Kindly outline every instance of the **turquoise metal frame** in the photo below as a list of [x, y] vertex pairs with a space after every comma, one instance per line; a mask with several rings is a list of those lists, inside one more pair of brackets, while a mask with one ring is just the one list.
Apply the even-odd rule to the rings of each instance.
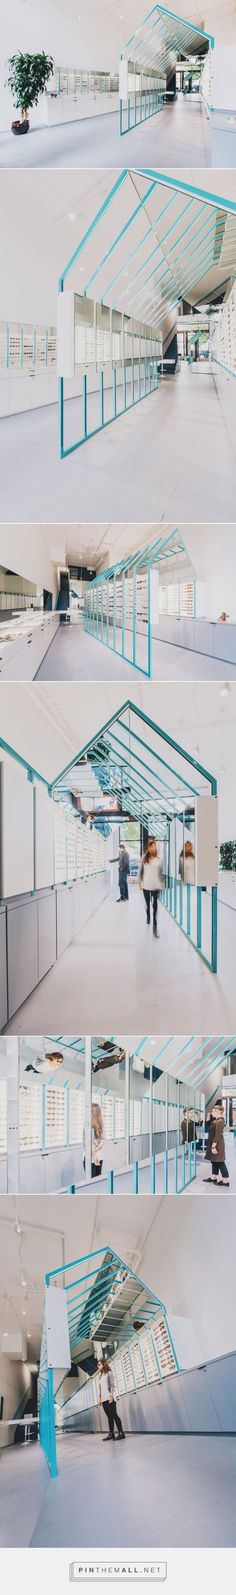
[[[176, 775], [183, 798], [183, 811], [187, 803], [198, 795], [199, 787], [184, 776], [158, 749], [158, 739], [163, 742], [192, 770], [206, 782], [212, 796], [217, 796], [217, 782], [210, 772], [188, 753], [169, 735], [129, 699], [122, 706], [118, 714], [114, 714], [100, 729], [99, 733], [87, 743], [70, 762], [52, 784], [52, 790], [67, 776], [76, 763], [86, 755], [92, 753], [97, 775], [101, 785], [118, 797], [122, 807], [149, 827], [149, 833], [168, 838], [170, 821], [174, 816], [173, 779], [175, 793]], [[210, 957], [202, 949], [202, 887], [184, 886], [181, 881], [168, 874], [162, 896], [163, 905], [198, 952], [204, 962], [214, 974], [217, 970], [217, 886], [211, 888]], [[191, 933], [192, 923], [191, 907], [195, 900], [196, 892], [197, 930], [196, 934]], [[139, 735], [135, 728], [136, 720], [145, 726], [145, 736]], [[149, 730], [156, 738], [156, 746], [148, 739]], [[139, 752], [140, 747], [146, 758]]]
[[[137, 1301], [142, 1293], [142, 1325], [146, 1322], [147, 1329], [155, 1321], [158, 1311], [162, 1311], [165, 1321], [176, 1372], [180, 1371], [179, 1364], [168, 1322], [166, 1308], [160, 1298], [146, 1286], [141, 1278], [110, 1248], [105, 1245], [45, 1274], [45, 1291], [58, 1279], [67, 1295], [67, 1311], [70, 1346], [72, 1357], [79, 1352], [79, 1347], [85, 1338], [93, 1338], [99, 1327], [103, 1325], [106, 1339], [112, 1334], [121, 1349], [134, 1339], [139, 1341], [139, 1334], [131, 1315]], [[51, 1476], [55, 1478], [58, 1472], [53, 1377], [53, 1369], [48, 1367], [47, 1356], [46, 1315], [44, 1311], [40, 1364], [39, 1387], [39, 1426], [40, 1442], [45, 1454]], [[123, 1289], [123, 1313], [119, 1313], [119, 1304], [122, 1300]], [[127, 1289], [127, 1302], [124, 1296]]]
[[[119, 128], [121, 136], [134, 128], [151, 115], [156, 113], [161, 107], [160, 103], [150, 105], [150, 99], [160, 98], [163, 106], [168, 78], [168, 68], [172, 73], [182, 55], [184, 68], [184, 56], [193, 53], [201, 64], [210, 48], [214, 48], [215, 38], [157, 2], [145, 18], [122, 51], [120, 61], [127, 61], [128, 90], [129, 88], [129, 72], [140, 77], [140, 91], [135, 90], [128, 92], [126, 100], [120, 97]], [[154, 82], [154, 90], [152, 91], [152, 75]], [[146, 86], [142, 85], [145, 76]]]
[[[0, 745], [26, 769], [30, 782], [36, 777], [42, 781], [51, 796], [85, 755], [91, 755], [102, 788], [118, 796], [122, 812], [137, 818], [149, 828], [149, 833], [168, 840], [170, 823], [176, 815], [175, 789], [177, 777], [181, 800], [181, 812], [183, 816], [186, 808], [199, 794], [198, 775], [210, 790], [210, 795], [217, 797], [217, 779], [172, 737], [128, 698], [117, 712], [110, 716], [94, 737], [78, 751], [50, 785], [29, 763], [0, 737]], [[163, 904], [213, 973], [217, 972], [217, 886], [210, 888], [211, 905], [210, 958], [202, 949], [202, 887], [186, 886], [167, 872], [165, 888], [162, 894]], [[174, 764], [160, 752], [159, 743], [165, 745], [195, 776], [195, 784]], [[197, 895], [197, 934], [191, 934], [191, 905], [195, 891]], [[145, 729], [143, 736], [136, 729], [136, 721]], [[186, 905], [186, 924], [183, 918]]]
[[[153, 568], [158, 569], [162, 561], [175, 556], [178, 564], [178, 559], [185, 555], [195, 584], [196, 578], [194, 569], [188, 555], [182, 535], [177, 528], [166, 536], [163, 532], [142, 550], [138, 550], [100, 573], [85, 587], [84, 602], [84, 631], [134, 666], [137, 671], [148, 678], [152, 677], [152, 660], [151, 581]], [[137, 577], [140, 570], [145, 575], [146, 597], [146, 610], [143, 621], [142, 639], [145, 643], [146, 667], [138, 661]], [[131, 619], [129, 631], [131, 639], [131, 651], [127, 654], [125, 641], [126, 625], [126, 591], [127, 581], [131, 583]], [[117, 584], [121, 595], [121, 619], [117, 620]], [[118, 632], [122, 647], [117, 646]]]
[[[108, 295], [136, 254], [142, 250], [146, 240], [151, 234], [154, 242], [152, 257], [157, 256], [157, 267], [152, 260], [152, 269], [133, 293], [133, 282], [142, 276], [145, 269], [145, 261], [129, 282], [130, 324], [138, 298], [137, 316], [141, 315], [152, 339], [158, 341], [165, 311], [172, 312], [194, 287], [198, 289], [208, 270], [221, 262], [226, 218], [229, 223], [236, 210], [236, 204], [155, 170], [146, 168], [141, 174], [146, 179], [146, 189], [122, 226], [114, 236], [86, 283], [83, 294], [85, 299], [96, 278], [100, 278], [100, 304], [116, 311], [119, 303], [123, 300], [123, 312], [127, 314], [126, 288], [109, 304]], [[88, 398], [87, 373], [81, 365], [82, 383], [82, 433], [74, 442], [65, 443], [65, 404], [64, 375], [59, 377], [59, 458], [65, 458], [130, 408], [157, 388], [160, 358], [157, 353], [149, 362], [143, 361], [143, 392], [141, 392], [140, 362], [136, 359], [120, 362], [123, 397], [121, 410], [117, 403], [117, 365], [113, 361], [113, 395], [109, 388], [111, 413], [105, 415], [105, 379], [106, 367], [100, 370], [100, 416], [96, 426], [88, 424]], [[129, 251], [112, 280], [107, 282], [108, 262], [143, 211], [149, 199], [162, 187], [167, 190], [167, 199], [163, 208], [153, 219], [133, 250]], [[107, 194], [103, 204], [95, 215], [59, 278], [59, 294], [63, 293], [66, 282], [81, 256], [86, 251], [92, 237], [104, 220], [122, 188], [133, 175], [124, 168]], [[157, 229], [161, 219], [176, 203], [177, 195], [182, 200], [171, 226], [160, 242]], [[228, 268], [231, 277], [236, 274], [235, 243], [232, 234], [232, 251], [233, 259]], [[131, 377], [131, 398], [127, 407], [127, 369]], [[179, 231], [186, 213], [191, 213], [183, 231]], [[177, 239], [169, 246], [169, 235], [177, 230]], [[138, 378], [138, 392], [135, 394], [135, 374]], [[187, 242], [181, 245], [187, 235]]]

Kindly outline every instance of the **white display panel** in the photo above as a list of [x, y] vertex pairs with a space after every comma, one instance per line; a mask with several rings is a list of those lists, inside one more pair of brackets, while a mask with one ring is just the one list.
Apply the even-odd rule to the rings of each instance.
[[26, 1151], [36, 1151], [41, 1149], [42, 1143], [42, 1089], [41, 1082], [34, 1079], [33, 1084], [21, 1084], [19, 1094], [19, 1139], [21, 1152]]
[[27, 778], [26, 773], [16, 768], [16, 763], [12, 764], [2, 761], [0, 767], [0, 811], [1, 897], [6, 898], [33, 891], [34, 887], [34, 838], [33, 815], [33, 787]]
[[71, 1366], [71, 1361], [66, 1297], [65, 1290], [58, 1287], [49, 1286], [46, 1291], [45, 1304], [45, 1318], [47, 1353], [48, 1367], [63, 1369], [69, 1369]]
[[54, 824], [55, 846], [55, 883], [60, 884], [65, 883], [67, 876], [67, 860], [66, 837], [66, 815], [64, 807], [58, 803], [54, 803]]
[[34, 838], [35, 868], [35, 889], [41, 889], [54, 883], [54, 820], [55, 806], [52, 799], [48, 795], [44, 788], [39, 787], [35, 787], [34, 792], [34, 819], [35, 823]]
[[196, 885], [211, 887], [218, 884], [218, 851], [219, 847], [218, 834], [218, 798], [213, 796], [203, 796], [196, 799], [195, 810], [195, 838], [196, 860]]

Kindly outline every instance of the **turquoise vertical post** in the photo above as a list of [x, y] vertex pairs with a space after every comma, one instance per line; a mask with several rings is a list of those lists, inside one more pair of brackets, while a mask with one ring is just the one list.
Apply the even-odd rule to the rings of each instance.
[[52, 1479], [56, 1477], [58, 1472], [57, 1463], [56, 1441], [55, 1422], [54, 1393], [54, 1383], [53, 1368], [48, 1368], [48, 1405], [49, 1427], [49, 1464]]
[[59, 456], [62, 460], [64, 453], [64, 379], [59, 377]]
[[119, 107], [119, 131], [121, 137], [123, 132], [122, 117], [122, 101], [120, 98]]
[[139, 1175], [139, 1167], [138, 1162], [136, 1159], [133, 1166], [133, 1188], [134, 1194], [138, 1195]]
[[187, 935], [190, 936], [191, 932], [191, 887], [190, 883], [187, 883]]
[[108, 1173], [107, 1179], [108, 1187], [108, 1194], [114, 1194], [114, 1171], [111, 1169]]
[[178, 1194], [178, 1149], [176, 1146], [174, 1149], [174, 1194]]
[[113, 371], [113, 414], [114, 418], [116, 418], [117, 412], [117, 375], [116, 368], [114, 368]]
[[182, 1147], [182, 1186], [184, 1189], [185, 1185], [185, 1142]]
[[137, 656], [136, 647], [137, 642], [136, 627], [136, 571], [134, 568], [133, 575], [133, 665], [136, 666], [136, 658]]
[[46, 1087], [44, 1083], [41, 1088], [42, 1090], [42, 1153], [45, 1153], [46, 1145]]
[[147, 574], [147, 617], [148, 639], [148, 652], [147, 665], [148, 675], [151, 679], [152, 675], [152, 636], [151, 613], [151, 568], [149, 564]]
[[182, 928], [183, 918], [183, 884], [182, 879], [180, 879], [179, 886], [179, 923], [181, 928]]
[[190, 1183], [191, 1179], [191, 1141], [188, 1146], [188, 1180]]
[[212, 921], [211, 940], [212, 938], [211, 954], [212, 972], [217, 973], [217, 930], [218, 908], [218, 890], [216, 885], [212, 889], [212, 894], [211, 911]]
[[169, 1194], [168, 1193], [168, 1152], [166, 1149], [164, 1152], [163, 1181], [163, 1190], [165, 1195]]
[[155, 1195], [156, 1193], [156, 1160], [154, 1152], [151, 1157], [151, 1193]]
[[123, 582], [123, 601], [123, 617], [123, 633], [121, 633], [121, 649], [123, 649], [123, 660], [124, 658], [124, 652], [126, 652], [126, 630], [124, 630], [126, 627], [126, 579], [124, 579], [124, 570], [123, 573], [123, 577], [121, 577], [121, 582]]
[[86, 373], [83, 373], [82, 378], [82, 406], [83, 428], [83, 433], [84, 441], [87, 437], [87, 377]]
[[202, 902], [201, 887], [197, 887], [197, 948], [201, 950], [202, 938]]
[[103, 369], [100, 373], [100, 427], [103, 428], [104, 424], [104, 373]]

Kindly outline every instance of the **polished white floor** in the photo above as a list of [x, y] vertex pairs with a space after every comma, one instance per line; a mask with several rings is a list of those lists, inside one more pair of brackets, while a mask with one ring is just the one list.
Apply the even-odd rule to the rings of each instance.
[[[82, 620], [62, 624], [56, 634], [37, 672], [37, 680], [129, 680], [139, 676], [139, 671], [128, 661], [122, 659], [121, 654], [115, 654], [112, 649], [84, 632]], [[157, 680], [209, 680], [224, 679], [227, 672], [227, 680], [236, 679], [236, 666], [209, 657], [153, 639], [152, 648], [152, 677]], [[147, 668], [147, 642], [138, 637], [137, 644], [138, 657], [142, 670]], [[128, 640], [129, 648], [131, 633]]]
[[[233, 890], [226, 902], [226, 886], [219, 886], [225, 901], [219, 901], [218, 974], [214, 976], [164, 908], [159, 906], [160, 940], [154, 940], [151, 926], [147, 927], [142, 894], [137, 887], [132, 887], [129, 903], [117, 904], [113, 895], [109, 895], [37, 988], [17, 1012], [6, 1029], [10, 1032], [20, 1034], [60, 1033], [105, 1034], [121, 1033], [148, 1034], [182, 1033], [221, 1034], [235, 1031], [236, 916]], [[203, 898], [203, 923], [209, 917], [210, 899]]]
[[118, 112], [81, 119], [76, 123], [66, 123], [53, 127], [31, 128], [29, 134], [19, 140], [8, 131], [0, 134], [0, 166], [15, 167], [86, 167], [153, 166], [158, 168], [176, 166], [186, 166], [186, 151], [189, 165], [201, 168], [211, 164], [209, 126], [200, 98], [193, 94], [185, 98], [181, 94], [173, 105], [167, 105], [160, 113], [120, 139]]
[[101, 1435], [76, 1435], [58, 1440], [58, 1478], [50, 1480], [45, 1460], [38, 1446], [13, 1449], [2, 1455], [0, 1465], [1, 1509], [0, 1543], [2, 1547], [70, 1547], [91, 1548], [120, 1546], [215, 1547], [235, 1546], [235, 1483], [236, 1437], [212, 1435], [128, 1435], [124, 1443], [104, 1444]]
[[[53, 405], [3, 419], [1, 425], [2, 449], [0, 493], [0, 520], [5, 521], [59, 521], [80, 520], [123, 521], [194, 521], [234, 520], [236, 493], [236, 382], [220, 373], [216, 380], [207, 368], [184, 365], [176, 375], [160, 381], [158, 390], [132, 408], [63, 461], [58, 460], [58, 425], [57, 406]], [[81, 426], [81, 401], [74, 399], [66, 404], [66, 441], [79, 435]], [[93, 399], [89, 414], [93, 420]]]

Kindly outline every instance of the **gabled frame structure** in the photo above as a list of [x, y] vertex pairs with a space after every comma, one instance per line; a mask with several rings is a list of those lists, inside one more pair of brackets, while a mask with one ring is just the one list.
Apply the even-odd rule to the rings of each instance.
[[[204, 291], [208, 301], [218, 288], [226, 290], [236, 275], [236, 203], [152, 169], [133, 173], [124, 169], [109, 190], [61, 274], [59, 281], [58, 322], [59, 424], [59, 458], [64, 459], [157, 389], [164, 358], [166, 371], [173, 375], [177, 360], [167, 349], [177, 329], [179, 308], [186, 299], [192, 305], [200, 304]], [[72, 379], [81, 379], [81, 398], [76, 401], [76, 428], [79, 405], [80, 425], [79, 436], [67, 439], [65, 382]], [[83, 262], [85, 281], [83, 293], [67, 291], [68, 280], [79, 262]]]
[[184, 846], [185, 827], [194, 811], [195, 802], [200, 795], [217, 796], [217, 782], [214, 776], [135, 704], [129, 698], [121, 707], [120, 711], [109, 718], [94, 738], [79, 751], [57, 778], [50, 788], [52, 793], [61, 781], [64, 785], [71, 769], [86, 757], [92, 763], [103, 792], [117, 796], [121, 811], [135, 818], [163, 843], [165, 880], [162, 895], [163, 904], [214, 974], [217, 969], [217, 885], [213, 885], [203, 898], [202, 887], [183, 883], [178, 874], [178, 837]]
[[174, 559], [176, 563], [176, 580], [181, 580], [182, 560], [188, 563], [193, 582], [193, 602], [195, 615], [195, 602], [196, 582], [194, 569], [188, 556], [182, 533], [177, 529], [167, 534], [161, 532], [153, 542], [125, 557], [114, 565], [98, 573], [91, 583], [86, 584], [84, 599], [84, 630], [135, 667], [143, 676], [152, 677], [152, 628], [158, 617], [158, 600], [154, 583], [163, 562]]
[[[101, 1341], [105, 1344], [114, 1342], [114, 1347], [125, 1360], [126, 1348], [140, 1344], [142, 1331], [152, 1332], [152, 1328], [159, 1318], [164, 1329], [165, 1349], [169, 1355], [169, 1372], [179, 1372], [179, 1365], [168, 1323], [166, 1309], [163, 1303], [158, 1297], [111, 1248], [104, 1246], [48, 1273], [45, 1277], [45, 1305], [42, 1334], [39, 1379], [39, 1422], [41, 1446], [45, 1453], [51, 1477], [55, 1478], [58, 1471], [57, 1463], [53, 1360], [49, 1348], [47, 1329], [47, 1294], [51, 1287], [62, 1287], [66, 1298], [71, 1359], [78, 1360], [86, 1342]], [[162, 1379], [163, 1375], [156, 1346], [154, 1378]], [[94, 1388], [93, 1404], [98, 1402], [98, 1390]]]
[[[168, 95], [168, 83], [172, 84], [177, 63], [180, 59], [183, 64], [189, 60], [203, 64], [209, 51], [214, 48], [214, 37], [205, 32], [163, 5], [156, 3], [146, 16], [122, 51], [120, 62], [120, 93], [119, 126], [121, 136], [131, 130], [161, 109]], [[169, 93], [172, 99], [174, 91], [171, 86]]]

